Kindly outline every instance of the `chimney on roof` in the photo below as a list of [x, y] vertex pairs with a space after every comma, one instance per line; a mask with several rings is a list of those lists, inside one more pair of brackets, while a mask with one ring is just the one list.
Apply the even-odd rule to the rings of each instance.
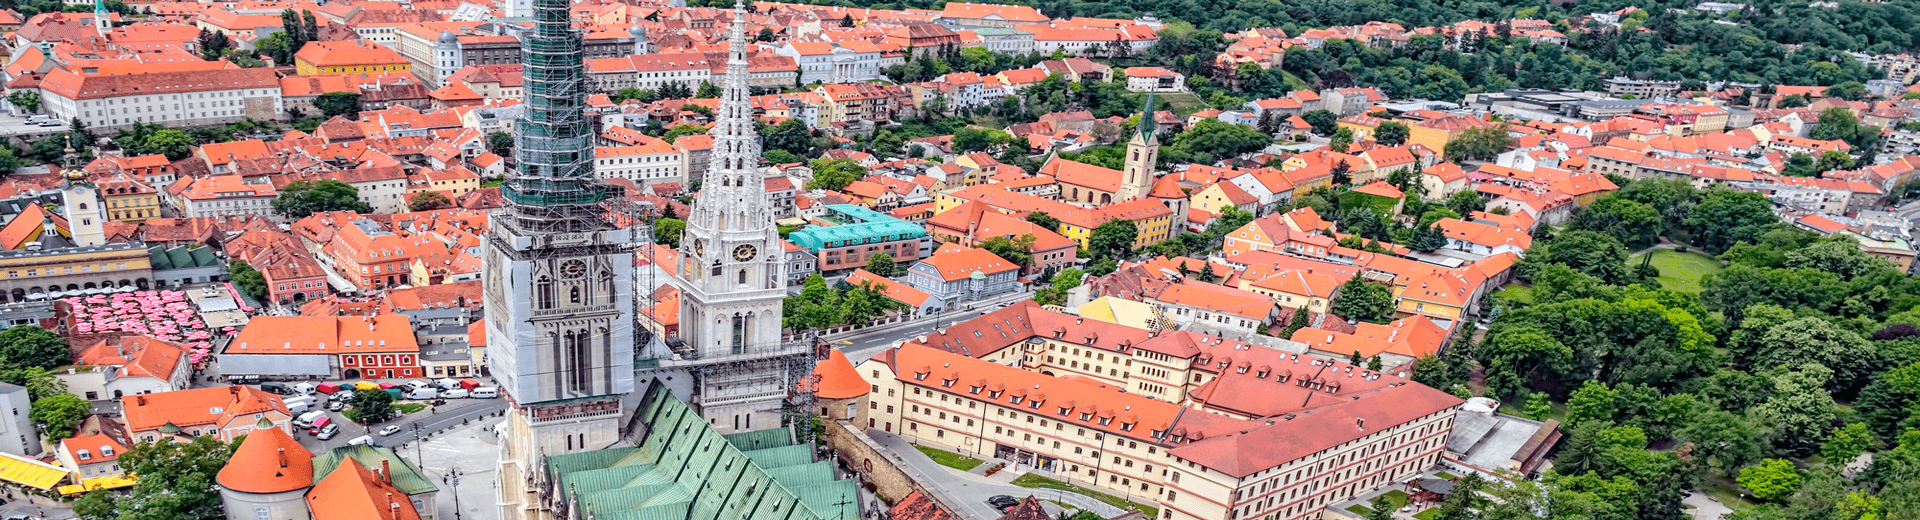
[[383, 482], [390, 484], [391, 482], [391, 467], [390, 469], [391, 459], [383, 459], [381, 471], [383, 479]]
[[277, 451], [280, 467], [285, 468], [289, 466], [289, 461], [287, 457], [285, 452], [285, 448], [278, 448]]

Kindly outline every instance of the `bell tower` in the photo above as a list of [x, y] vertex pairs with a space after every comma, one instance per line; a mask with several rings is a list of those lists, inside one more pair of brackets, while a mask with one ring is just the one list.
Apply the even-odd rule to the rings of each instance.
[[1157, 161], [1159, 143], [1155, 134], [1155, 127], [1153, 116], [1154, 95], [1150, 92], [1142, 110], [1137, 131], [1128, 144], [1124, 161], [1122, 185], [1116, 194], [1116, 199], [1123, 201], [1139, 200], [1147, 196], [1153, 183], [1153, 175]]
[[716, 123], [710, 133], [714, 140], [711, 168], [688, 215], [673, 283], [681, 290], [681, 344], [663, 365], [703, 366], [728, 365], [729, 370], [696, 370], [695, 402], [703, 417], [720, 432], [763, 430], [779, 426], [781, 402], [788, 390], [788, 373], [775, 359], [795, 349], [783, 344], [781, 319], [786, 279], [784, 253], [774, 221], [775, 212], [764, 191], [760, 162], [761, 146], [754, 122], [747, 68], [744, 7], [736, 3], [730, 35], [729, 59]]

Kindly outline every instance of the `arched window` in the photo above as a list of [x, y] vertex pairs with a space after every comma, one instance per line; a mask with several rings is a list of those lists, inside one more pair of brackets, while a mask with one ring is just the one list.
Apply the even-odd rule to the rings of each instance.
[[570, 304], [582, 304], [582, 289], [578, 286], [573, 286], [568, 289], [569, 295], [568, 299]]
[[737, 284], [738, 284], [743, 286], [747, 284], [747, 269], [739, 269], [737, 275]]

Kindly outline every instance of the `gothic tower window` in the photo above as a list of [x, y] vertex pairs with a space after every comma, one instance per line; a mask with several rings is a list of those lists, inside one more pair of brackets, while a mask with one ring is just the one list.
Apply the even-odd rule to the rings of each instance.
[[571, 304], [578, 305], [582, 303], [582, 287], [575, 285], [568, 289], [569, 294], [568, 301]]
[[550, 309], [554, 307], [553, 281], [551, 277], [541, 276], [536, 285], [536, 303], [543, 309]]
[[739, 269], [737, 275], [737, 284], [743, 286], [747, 285], [747, 269]]
[[748, 320], [748, 317], [736, 313], [733, 318], [733, 323], [731, 348], [733, 354], [739, 354], [743, 353]]

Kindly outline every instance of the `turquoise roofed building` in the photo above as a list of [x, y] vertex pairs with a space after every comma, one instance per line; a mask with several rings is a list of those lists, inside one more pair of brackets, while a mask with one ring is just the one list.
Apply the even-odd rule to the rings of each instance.
[[722, 436], [688, 406], [658, 384], [649, 386], [633, 424], [647, 425], [639, 446], [548, 457], [544, 483], [555, 517], [603, 520], [852, 520], [861, 518], [854, 480], [836, 480], [832, 461], [813, 461], [812, 446], [794, 442], [788, 427]]
[[810, 220], [809, 227], [791, 232], [788, 236], [788, 241], [811, 252], [818, 257], [819, 271], [830, 272], [865, 267], [869, 257], [881, 253], [889, 254], [897, 264], [911, 264], [932, 253], [933, 240], [923, 227], [861, 206], [847, 204], [825, 205], [825, 213]]

